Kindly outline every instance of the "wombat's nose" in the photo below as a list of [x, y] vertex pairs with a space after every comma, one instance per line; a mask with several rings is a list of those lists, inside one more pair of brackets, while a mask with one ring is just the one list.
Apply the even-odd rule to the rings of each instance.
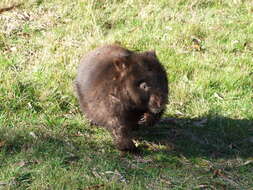
[[163, 105], [164, 107], [164, 102], [162, 97], [160, 96], [155, 95], [151, 95], [149, 102], [150, 109], [154, 111], [152, 112], [158, 112], [164, 108]]

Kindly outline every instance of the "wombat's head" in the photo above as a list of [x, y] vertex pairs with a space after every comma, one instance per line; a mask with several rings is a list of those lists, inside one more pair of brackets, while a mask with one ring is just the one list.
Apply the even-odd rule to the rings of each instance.
[[131, 53], [118, 59], [115, 63], [116, 68], [121, 71], [122, 76], [124, 85], [126, 88], [126, 92], [125, 92], [130, 99], [136, 109], [144, 110], [145, 111], [149, 111], [153, 113], [158, 113], [164, 109], [168, 101], [168, 84], [167, 75], [164, 69], [157, 58], [154, 51], [149, 51], [142, 53]]

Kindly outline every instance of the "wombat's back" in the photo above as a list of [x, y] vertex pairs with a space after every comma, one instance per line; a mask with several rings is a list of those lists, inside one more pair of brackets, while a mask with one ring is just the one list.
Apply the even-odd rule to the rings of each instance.
[[104, 80], [107, 76], [103, 73], [107, 70], [113, 69], [112, 67], [112, 63], [114, 58], [126, 55], [130, 53], [130, 51], [116, 45], [108, 45], [99, 48], [90, 52], [82, 59], [78, 69], [78, 73], [77, 75], [76, 82], [78, 89], [78, 90], [81, 94], [87, 90], [91, 89], [89, 88], [94, 88], [94, 83], [95, 85], [96, 81], [102, 82], [100, 77], [102, 77], [100, 75], [104, 74], [103, 77]]
[[[103, 113], [103, 110], [101, 108], [98, 112], [97, 107], [102, 108], [106, 105], [101, 105], [107, 102], [109, 92], [113, 86], [113, 80], [115, 73], [115, 69], [113, 65], [113, 61], [116, 57], [120, 57], [131, 53], [130, 51], [116, 45], [107, 45], [94, 50], [90, 52], [82, 59], [80, 64], [78, 68], [78, 71], [75, 83], [80, 105], [82, 110], [88, 118], [91, 114], [97, 115], [97, 119], [99, 116], [98, 115]], [[90, 118], [94, 117], [94, 116], [90, 116]]]

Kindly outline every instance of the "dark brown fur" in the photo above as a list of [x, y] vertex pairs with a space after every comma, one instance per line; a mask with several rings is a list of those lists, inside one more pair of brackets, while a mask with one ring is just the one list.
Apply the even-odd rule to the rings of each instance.
[[104, 127], [110, 130], [116, 142], [118, 149], [123, 150], [134, 150], [135, 146], [132, 140], [131, 131], [142, 125], [154, 125], [160, 118], [164, 110], [167, 103], [168, 91], [168, 84], [166, 72], [156, 57], [155, 52], [151, 51], [140, 53], [133, 52], [116, 45], [107, 45], [99, 48], [87, 54], [82, 60], [79, 66], [76, 81], [76, 87], [80, 105], [82, 110], [86, 116], [91, 122]]

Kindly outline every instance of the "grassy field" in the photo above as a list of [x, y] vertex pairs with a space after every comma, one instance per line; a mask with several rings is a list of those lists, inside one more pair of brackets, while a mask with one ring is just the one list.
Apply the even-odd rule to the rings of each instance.
[[[150, 189], [158, 190], [162, 189], [185, 190], [196, 189], [253, 190], [253, 0], [89, 0], [1, 0], [0, 5], [0, 189], [75, 190], [119, 189], [134, 190]], [[130, 49], [141, 51], [155, 49], [160, 60], [167, 70], [170, 82], [170, 103], [163, 118], [168, 121], [139, 132], [139, 138], [134, 141], [141, 151], [140, 155], [122, 155], [116, 150], [109, 133], [101, 128], [89, 125], [80, 111], [73, 87], [77, 66], [82, 55], [92, 49], [106, 43], [119, 43]], [[21, 6], [5, 11], [1, 8], [9, 7], [20, 2]]]

